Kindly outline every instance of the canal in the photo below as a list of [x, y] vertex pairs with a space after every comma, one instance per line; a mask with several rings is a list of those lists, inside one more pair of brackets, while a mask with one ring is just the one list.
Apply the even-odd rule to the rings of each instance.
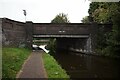
[[109, 58], [96, 56], [91, 55], [87, 55], [79, 53], [71, 52], [58, 52], [54, 54], [52, 54], [53, 57], [54, 55], [54, 57], [62, 67], [62, 68], [66, 70], [67, 74], [71, 77], [69, 78], [97, 78], [101, 79], [108, 78], [120, 78], [120, 62], [119, 62], [120, 60], [118, 59]]

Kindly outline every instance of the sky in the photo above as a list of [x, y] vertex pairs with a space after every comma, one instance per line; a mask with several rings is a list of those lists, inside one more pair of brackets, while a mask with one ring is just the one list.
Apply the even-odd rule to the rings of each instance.
[[25, 22], [25, 17], [23, 13], [23, 10], [26, 10], [27, 14], [26, 19], [26, 21], [31, 21], [35, 23], [49, 23], [54, 19], [57, 14], [62, 13], [67, 14], [67, 16], [70, 22], [73, 23], [81, 23], [82, 18], [86, 16], [88, 16], [88, 12], [90, 1], [88, 0], [0, 0], [0, 18], [4, 18], [4, 17], [14, 20], [18, 21]]

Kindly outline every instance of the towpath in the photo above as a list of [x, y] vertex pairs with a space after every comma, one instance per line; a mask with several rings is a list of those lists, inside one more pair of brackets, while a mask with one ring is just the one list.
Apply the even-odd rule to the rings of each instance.
[[47, 78], [47, 76], [46, 72], [44, 68], [43, 60], [42, 59], [42, 55], [43, 51], [33, 51], [26, 61], [24, 63], [21, 70], [19, 72], [16, 77], [17, 78]]

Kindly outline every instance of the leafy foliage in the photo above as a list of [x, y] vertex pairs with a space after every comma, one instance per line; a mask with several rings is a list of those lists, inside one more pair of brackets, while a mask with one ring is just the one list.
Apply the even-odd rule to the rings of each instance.
[[89, 18], [90, 17], [86, 16], [81, 20], [82, 22], [83, 23], [90, 23]]
[[106, 36], [106, 35], [101, 32], [103, 31], [98, 32], [97, 46], [96, 48], [100, 50], [101, 50], [102, 54], [103, 54], [103, 53], [108, 55], [109, 56], [120, 56], [120, 52], [119, 54], [120, 50], [120, 2], [93, 2], [90, 4], [89, 15], [91, 18], [92, 16], [93, 21], [99, 23], [112, 23], [113, 25], [112, 30], [109, 34], [109, 35]]
[[101, 23], [110, 23], [111, 22], [110, 9], [109, 7], [111, 6], [109, 5], [113, 3], [109, 3], [97, 2], [93, 2], [95, 3], [91, 3], [91, 5], [89, 6], [91, 6], [89, 10], [89, 13], [91, 17], [92, 17], [94, 22]]
[[111, 5], [113, 8], [111, 11], [112, 14], [110, 15], [114, 16], [113, 18], [112, 16], [113, 26], [112, 32], [111, 32], [107, 42], [108, 42], [108, 44], [110, 48], [111, 50], [112, 48], [112, 51], [115, 55], [120, 56], [120, 52], [119, 54], [120, 50], [120, 3], [114, 3], [114, 5]]
[[50, 51], [50, 53], [55, 53], [56, 49], [56, 39], [55, 38], [51, 38], [49, 42], [47, 47]]
[[56, 16], [51, 22], [52, 23], [69, 23], [69, 21], [66, 14], [62, 13], [61, 13], [57, 15]]

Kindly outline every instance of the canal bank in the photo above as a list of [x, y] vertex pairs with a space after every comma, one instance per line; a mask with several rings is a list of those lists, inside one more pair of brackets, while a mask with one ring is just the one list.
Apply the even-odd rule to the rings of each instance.
[[45, 53], [44, 52], [42, 57], [43, 57], [44, 64], [48, 77], [48, 79], [55, 78], [64, 78], [69, 79], [70, 78], [69, 75], [67, 75], [66, 71], [63, 69], [62, 68], [58, 63], [50, 54]]
[[108, 55], [101, 53], [98, 54], [97, 52], [87, 52], [86, 50], [82, 50], [70, 48], [68, 51], [70, 51], [74, 53], [82, 54], [95, 56], [105, 57], [110, 58], [118, 58], [119, 60], [120, 56], [115, 56], [113, 55], [111, 56], [107, 54]]
[[98, 78], [102, 79], [109, 78], [111, 79], [120, 78], [119, 76], [120, 72], [120, 62], [119, 64], [120, 59], [106, 58], [107, 57], [95, 56], [82, 54], [78, 54], [74, 52], [57, 52], [54, 54], [52, 54], [57, 61], [62, 67], [62, 68], [66, 70], [67, 74], [70, 75], [70, 78]]

